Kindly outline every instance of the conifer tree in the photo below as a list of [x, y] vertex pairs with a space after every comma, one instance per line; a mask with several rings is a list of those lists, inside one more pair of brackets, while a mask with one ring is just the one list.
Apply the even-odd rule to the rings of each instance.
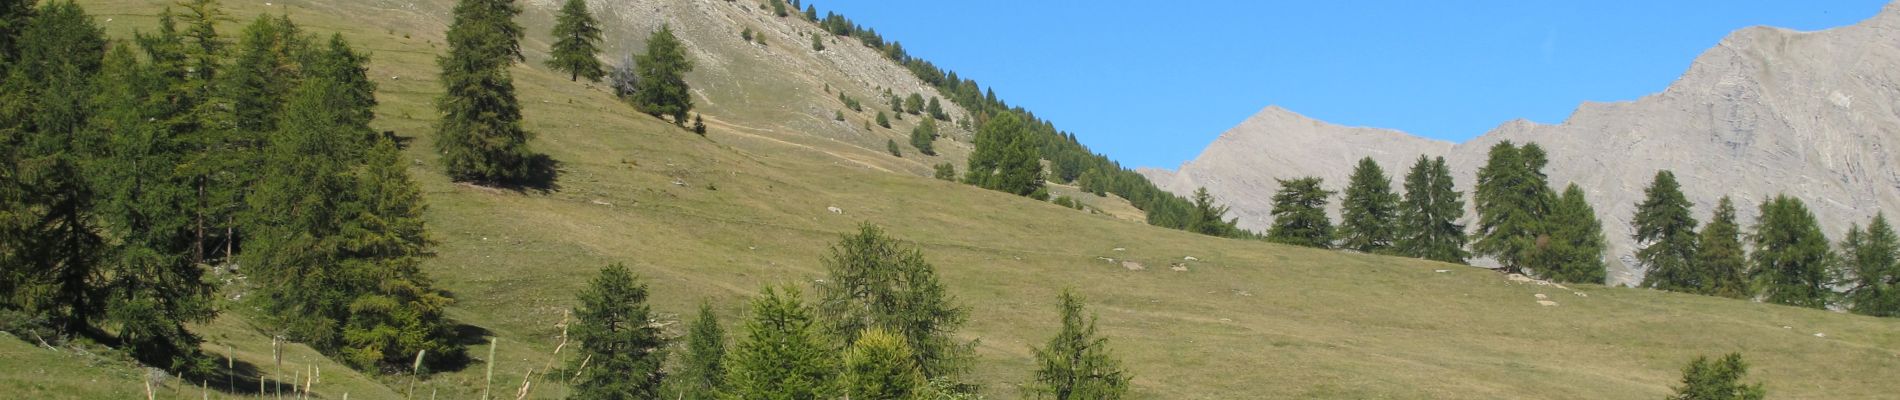
[[1128, 383], [1132, 377], [1109, 352], [1106, 338], [1099, 335], [1096, 330], [1097, 317], [1092, 314], [1084, 317], [1082, 299], [1065, 290], [1061, 295], [1061, 330], [1044, 346], [1033, 350], [1038, 367], [1029, 386], [1025, 388], [1029, 396], [1062, 400], [1098, 399], [1105, 400], [1121, 399], [1128, 396]]
[[721, 399], [825, 399], [834, 397], [838, 392], [839, 361], [832, 343], [801, 299], [797, 289], [789, 287], [781, 289], [768, 287], [751, 304], [751, 311], [744, 325], [744, 331], [727, 358], [726, 390], [722, 394]]
[[1518, 147], [1506, 140], [1490, 148], [1487, 164], [1478, 170], [1476, 191], [1474, 195], [1479, 223], [1472, 249], [1475, 255], [1495, 257], [1508, 272], [1522, 273], [1529, 264], [1539, 257], [1537, 241], [1547, 230], [1543, 220], [1549, 213], [1554, 199], [1542, 170], [1547, 161], [1541, 148], [1533, 143]]
[[597, 21], [590, 13], [585, 0], [567, 0], [558, 15], [552, 34], [555, 38], [547, 65], [555, 70], [569, 73], [571, 82], [584, 77], [596, 83], [606, 74], [598, 57], [602, 32]]
[[32, 18], [34, 11], [34, 1], [22, 0], [0, 0], [0, 310], [15, 308], [19, 303], [13, 297], [27, 278], [26, 269], [16, 255], [23, 249], [25, 236], [22, 232], [27, 225], [17, 164], [17, 152], [22, 145], [19, 136], [28, 98], [20, 86], [26, 82], [12, 79], [12, 65], [19, 59], [18, 44], [19, 34]]
[[1738, 353], [1732, 353], [1712, 362], [1705, 357], [1699, 357], [1683, 370], [1682, 385], [1675, 388], [1675, 393], [1670, 396], [1669, 400], [1760, 400], [1766, 397], [1766, 393], [1761, 384], [1748, 385], [1740, 382], [1747, 372], [1747, 366]]
[[914, 353], [916, 366], [928, 377], [934, 378], [950, 376], [962, 371], [968, 359], [972, 344], [958, 341], [953, 335], [967, 319], [967, 312], [949, 294], [920, 250], [888, 236], [878, 226], [865, 224], [856, 233], [842, 236], [823, 260], [827, 273], [826, 283], [818, 287], [819, 297], [818, 311], [828, 323], [831, 335], [848, 344], [855, 343], [864, 332], [880, 328], [900, 337]]
[[968, 160], [965, 181], [980, 187], [1025, 196], [1029, 196], [1043, 188], [1042, 173], [1039, 151], [1020, 117], [1013, 113], [1004, 113], [984, 123], [977, 133], [973, 141], [975, 149]]
[[187, 154], [185, 144], [155, 120], [160, 116], [157, 105], [167, 89], [150, 68], [140, 63], [127, 46], [115, 46], [108, 54], [99, 82], [99, 93], [92, 99], [97, 112], [88, 124], [102, 142], [103, 150], [92, 171], [102, 202], [99, 208], [101, 220], [112, 234], [108, 241], [118, 243], [108, 256], [105, 317], [125, 348], [140, 361], [175, 372], [202, 373], [208, 367], [197, 348], [202, 339], [185, 328], [185, 324], [207, 322], [215, 313], [212, 296], [215, 286], [203, 278], [203, 270], [189, 261], [191, 236], [188, 202], [192, 195], [190, 178], [177, 173]]
[[[369, 370], [404, 365], [422, 351], [440, 360], [459, 359], [464, 351], [461, 345], [452, 342], [453, 324], [447, 320], [446, 309], [454, 301], [433, 286], [433, 282], [420, 268], [422, 259], [429, 255], [432, 242], [428, 239], [423, 219], [424, 207], [419, 189], [409, 177], [394, 142], [385, 138], [364, 138], [375, 142], [365, 152], [363, 162], [352, 174], [355, 191], [343, 214], [341, 246], [345, 258], [339, 263], [355, 286], [354, 298], [348, 301], [341, 353], [346, 363], [360, 369]], [[346, 94], [338, 93], [344, 102], [349, 101]]]
[[254, 153], [264, 137], [276, 130], [278, 119], [291, 90], [295, 89], [299, 81], [300, 65], [309, 45], [296, 26], [287, 19], [260, 15], [241, 31], [234, 62], [223, 76], [225, 97], [231, 100], [234, 135], [246, 138], [253, 146], [244, 147]]
[[352, 209], [343, 202], [356, 187], [349, 170], [362, 156], [354, 139], [368, 135], [368, 127], [346, 125], [335, 84], [322, 78], [305, 80], [292, 94], [280, 127], [266, 149], [263, 177], [249, 199], [253, 231], [241, 256], [249, 279], [257, 290], [249, 297], [273, 320], [268, 322], [292, 340], [303, 342], [329, 355], [342, 347], [341, 335], [357, 285], [348, 278], [348, 268], [341, 265], [346, 256], [335, 246], [344, 233], [344, 219]]
[[1698, 222], [1690, 215], [1691, 204], [1683, 194], [1672, 172], [1667, 170], [1658, 171], [1650, 186], [1645, 191], [1646, 199], [1638, 204], [1632, 223], [1635, 232], [1633, 239], [1642, 246], [1636, 253], [1637, 260], [1647, 271], [1641, 286], [1672, 291], [1695, 292], [1708, 285], [1700, 280], [1707, 277], [1697, 273], [1694, 266], [1697, 246], [1695, 229]]
[[954, 168], [954, 165], [948, 162], [943, 162], [935, 165], [934, 177], [941, 180], [955, 182], [957, 175]]
[[651, 116], [671, 116], [676, 124], [684, 126], [686, 114], [694, 107], [690, 89], [685, 79], [685, 74], [693, 70], [694, 64], [688, 57], [686, 50], [668, 25], [664, 25], [647, 38], [647, 52], [638, 56], [635, 64], [639, 74], [638, 89], [635, 93], [635, 105]]
[[5, 166], [17, 178], [18, 213], [27, 223], [17, 234], [21, 240], [13, 254], [20, 269], [6, 271], [18, 287], [12, 288], [17, 306], [51, 321], [64, 334], [79, 334], [90, 328], [105, 306], [98, 290], [106, 244], [96, 223], [99, 198], [86, 167], [98, 152], [96, 140], [85, 125], [93, 113], [94, 80], [102, 68], [105, 45], [103, 34], [81, 7], [69, 1], [56, 0], [40, 5], [17, 35], [19, 62], [9, 66], [4, 90], [17, 98], [6, 106], [9, 146], [17, 146], [15, 165]]
[[681, 367], [678, 373], [668, 376], [668, 385], [674, 394], [671, 398], [695, 400], [708, 400], [717, 398], [717, 394], [723, 390], [726, 371], [725, 357], [726, 353], [725, 334], [710, 304], [702, 303], [688, 333], [686, 350], [681, 359]]
[[1465, 249], [1466, 237], [1463, 224], [1457, 222], [1465, 213], [1461, 192], [1456, 191], [1447, 164], [1442, 156], [1431, 160], [1422, 155], [1405, 177], [1405, 194], [1399, 208], [1398, 236], [1395, 244], [1397, 253], [1405, 256], [1458, 264], [1464, 264], [1469, 254]]
[[1367, 253], [1383, 253], [1389, 251], [1395, 240], [1398, 195], [1392, 193], [1390, 180], [1379, 165], [1369, 157], [1360, 160], [1351, 175], [1342, 202], [1342, 217], [1339, 233], [1341, 248]]
[[1760, 204], [1759, 219], [1754, 230], [1751, 277], [1757, 282], [1764, 300], [1771, 303], [1813, 308], [1824, 308], [1831, 293], [1827, 276], [1833, 259], [1830, 243], [1821, 231], [1814, 216], [1799, 199], [1783, 195], [1778, 195]]
[[923, 112], [925, 105], [925, 101], [920, 93], [912, 93], [905, 99], [904, 103], [905, 107], [904, 112], [913, 115], [919, 115]]
[[521, 55], [519, 47], [523, 29], [512, 20], [521, 10], [513, 0], [460, 0], [453, 10], [453, 19], [447, 34], [449, 54], [438, 59], [445, 93], [436, 103], [443, 116], [438, 125], [437, 150], [441, 153], [447, 174], [454, 180], [484, 183], [516, 183], [531, 178], [534, 154], [526, 146], [532, 135], [521, 127], [521, 114], [509, 68]]
[[948, 114], [944, 111], [938, 97], [931, 97], [928, 101], [926, 108], [927, 113], [931, 116], [932, 119], [947, 121], [949, 120]]
[[0, 61], [0, 72], [4, 71], [4, 65], [18, 59], [18, 37], [33, 15], [36, 1], [32, 0], [5, 0], [0, 2]]
[[570, 397], [580, 399], [649, 399], [658, 397], [662, 374], [661, 369], [665, 356], [661, 350], [665, 345], [661, 330], [650, 323], [650, 312], [646, 303], [648, 290], [626, 267], [617, 263], [606, 266], [578, 296], [579, 304], [573, 312], [580, 322], [570, 328], [571, 335], [579, 344], [578, 351], [570, 359], [570, 369], [576, 375]]
[[1281, 187], [1273, 197], [1274, 206], [1271, 212], [1275, 219], [1268, 234], [1268, 240], [1279, 243], [1320, 248], [1330, 248], [1334, 237], [1333, 227], [1325, 210], [1328, 199], [1334, 193], [1321, 189], [1322, 179], [1315, 177], [1308, 177], [1289, 180], [1277, 180]]
[[938, 135], [938, 129], [934, 119], [923, 119], [912, 131], [910, 137], [910, 144], [921, 153], [926, 155], [935, 156], [934, 147], [934, 142]]
[[1605, 240], [1600, 223], [1593, 208], [1587, 201], [1581, 188], [1572, 182], [1565, 190], [1553, 206], [1553, 210], [1548, 217], [1549, 231], [1547, 239], [1540, 238], [1545, 271], [1538, 271], [1540, 276], [1549, 280], [1566, 283], [1605, 283], [1606, 269], [1603, 257], [1605, 250]]
[[811, 45], [813, 50], [823, 52], [826, 48], [823, 41], [823, 35], [812, 34], [812, 40]]
[[1748, 280], [1748, 263], [1745, 257], [1740, 228], [1736, 220], [1736, 210], [1731, 199], [1725, 195], [1719, 201], [1709, 222], [1700, 233], [1694, 266], [1702, 286], [1695, 291], [1701, 294], [1733, 298], [1747, 298], [1753, 296]]
[[1187, 231], [1218, 237], [1229, 237], [1240, 231], [1236, 226], [1237, 219], [1229, 219], [1225, 218], [1228, 207], [1215, 204], [1211, 195], [1203, 188], [1197, 188], [1192, 197], [1193, 207], [1187, 226]]
[[176, 129], [184, 133], [194, 145], [196, 162], [189, 163], [187, 169], [196, 179], [194, 263], [212, 263], [229, 259], [234, 230], [246, 207], [244, 196], [257, 181], [258, 169], [246, 163], [255, 160], [261, 148], [261, 134], [234, 130], [235, 122], [227, 104], [234, 103], [225, 87], [230, 43], [218, 33], [217, 26], [228, 18], [215, 0], [188, 0], [181, 3], [183, 28], [172, 41], [177, 45], [175, 67], [182, 78], [174, 100], [180, 109], [171, 122]]
[[878, 328], [874, 328], [863, 333], [858, 340], [847, 348], [843, 358], [842, 389], [845, 398], [875, 399], [910, 399], [919, 398], [926, 386], [923, 374], [919, 371], [910, 348], [901, 337]]
[[875, 120], [878, 126], [882, 127], [887, 129], [891, 127], [890, 121], [885, 112], [880, 111], [875, 115]]
[[1842, 266], [1847, 290], [1844, 296], [1850, 311], [1859, 314], [1886, 317], [1900, 316], [1900, 240], [1883, 214], [1877, 214], [1865, 229], [1852, 228], [1842, 243]]

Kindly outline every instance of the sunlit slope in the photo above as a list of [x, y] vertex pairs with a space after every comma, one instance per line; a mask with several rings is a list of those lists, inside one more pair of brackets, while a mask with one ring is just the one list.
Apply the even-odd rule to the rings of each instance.
[[[565, 396], [562, 380], [544, 376], [573, 296], [603, 264], [622, 261], [651, 283], [653, 307], [669, 320], [710, 300], [734, 330], [744, 299], [766, 284], [808, 285], [823, 276], [820, 258], [836, 235], [868, 221], [919, 244], [972, 315], [963, 335], [980, 341], [973, 379], [993, 398], [1016, 398], [1032, 367], [1029, 350], [1056, 330], [1055, 294], [1066, 287], [1085, 295], [1144, 398], [1661, 398], [1677, 380], [1681, 366], [1697, 355], [1742, 351], [1775, 398], [1878, 398], [1892, 395], [1900, 367], [1900, 321], [1677, 294], [1586, 286], [1567, 289], [1513, 282], [1486, 270], [1410, 260], [1304, 249], [1194, 235], [932, 179], [888, 155], [837, 139], [836, 132], [800, 131], [781, 124], [769, 134], [744, 135], [757, 120], [708, 107], [712, 130], [705, 139], [635, 112], [604, 91], [530, 63], [513, 69], [534, 147], [561, 162], [558, 189], [546, 192], [512, 192], [451, 183], [443, 176], [432, 147], [436, 66], [447, 9], [441, 4], [329, 1], [225, 4], [235, 22], [264, 12], [286, 12], [313, 32], [339, 32], [372, 54], [371, 76], [381, 85], [378, 127], [414, 139], [406, 153], [426, 194], [437, 256], [424, 267], [459, 300], [451, 316], [499, 338], [498, 355], [488, 360], [486, 344], [469, 347], [483, 361], [415, 385], [442, 398], [470, 398], [482, 392], [484, 369], [494, 366], [494, 392], [513, 394], [532, 370], [531, 399]], [[34, 348], [26, 341], [0, 340], [0, 384], [55, 397], [115, 397], [142, 391], [138, 370], [128, 366], [91, 367], [83, 356]], [[273, 367], [269, 338], [234, 312], [200, 329], [217, 355], [230, 345], [239, 359], [280, 380], [319, 365], [324, 372], [315, 390], [326, 398], [396, 398], [411, 385], [407, 378], [368, 379], [292, 345], [280, 376]], [[150, 24], [162, 2], [85, 2], [114, 36]], [[704, 104], [732, 104], [737, 94], [708, 91]], [[543, 24], [532, 24], [532, 51], [545, 51]], [[730, 7], [725, 1], [666, 2], [675, 7]], [[52, 365], [58, 378], [13, 365]], [[197, 389], [171, 381], [173, 393], [196, 394]], [[799, 46], [781, 39], [768, 45], [774, 52]], [[528, 18], [545, 18], [546, 9], [532, 6]], [[718, 86], [696, 74], [696, 86]], [[1539, 306], [1538, 293], [1557, 305]]]

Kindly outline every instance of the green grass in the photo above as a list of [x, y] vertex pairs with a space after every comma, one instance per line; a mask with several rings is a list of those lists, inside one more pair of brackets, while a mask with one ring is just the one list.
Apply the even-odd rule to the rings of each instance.
[[[819, 259], [830, 242], [862, 221], [876, 223], [921, 247], [972, 316], [962, 335], [980, 341], [973, 379], [993, 398], [1016, 398], [1032, 367], [1029, 351], [1057, 329], [1056, 293], [1069, 287], [1087, 297], [1116, 353], [1134, 373], [1136, 393], [1145, 398], [1660, 398], [1692, 357], [1740, 350], [1752, 365], [1750, 380], [1765, 382], [1773, 398], [1876, 398], [1892, 396], [1892, 378], [1900, 375], [1900, 321], [1653, 291], [1584, 286], [1567, 289], [1509, 282], [1490, 270], [1207, 237], [1142, 225], [1111, 199], [1062, 191], [1114, 215], [1098, 215], [928, 178], [930, 164], [960, 156], [897, 159], [882, 154], [883, 136], [843, 140], [851, 134], [818, 130], [792, 110], [820, 110], [826, 122], [837, 102], [817, 85], [855, 86], [839, 73], [772, 67], [773, 57], [735, 55], [739, 38], [720, 27], [681, 30], [690, 44], [729, 62], [721, 71], [752, 71], [745, 77], [698, 72], [693, 83], [708, 88], [710, 133], [704, 139], [616, 103], [600, 86], [573, 83], [534, 64], [514, 69], [534, 147], [562, 162], [558, 191], [519, 193], [450, 183], [432, 153], [434, 77], [447, 0], [410, 3], [348, 1], [274, 3], [313, 32], [340, 32], [374, 57], [370, 72], [381, 86], [378, 127], [416, 140], [407, 152], [430, 207], [427, 216], [439, 245], [425, 269], [459, 300], [450, 316], [493, 333], [500, 341], [497, 356], [416, 384], [421, 397], [473, 398], [482, 391], [484, 367], [494, 366], [494, 392], [512, 395], [532, 369], [532, 399], [564, 396], [561, 380], [541, 378], [574, 293], [604, 264], [623, 261], [651, 284], [653, 308], [669, 321], [709, 300], [733, 329], [745, 299], [765, 284], [806, 284], [822, 275]], [[122, 362], [5, 338], [0, 347], [0, 392], [32, 398], [125, 398], [143, 394], [140, 369]], [[372, 378], [352, 372], [300, 346], [289, 346], [282, 375], [273, 374], [270, 339], [233, 312], [199, 329], [210, 340], [205, 349], [255, 365], [276, 380], [313, 367], [324, 371], [314, 390], [325, 398], [400, 398], [410, 383], [405, 377]], [[153, 1], [84, 2], [114, 36], [148, 26], [162, 3]], [[715, 9], [721, 18], [762, 26], [759, 9], [704, 1], [667, 1], [669, 16]], [[547, 10], [529, 7], [530, 39], [543, 37]], [[239, 22], [266, 10], [260, 3], [225, 4]], [[194, 399], [199, 388], [173, 380], [160, 391]], [[767, 52], [810, 51], [806, 43], [779, 39]], [[1538, 306], [1535, 294], [1545, 294], [1560, 305]], [[1145, 270], [1126, 270], [1121, 260], [1139, 261]], [[487, 346], [472, 346], [469, 353], [485, 360]], [[913, 118], [886, 136], [902, 138]], [[531, 51], [545, 51], [545, 40], [527, 43]]]

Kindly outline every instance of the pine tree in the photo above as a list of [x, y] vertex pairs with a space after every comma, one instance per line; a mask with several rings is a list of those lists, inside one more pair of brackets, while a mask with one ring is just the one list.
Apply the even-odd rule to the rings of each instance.
[[300, 64], [309, 46], [297, 27], [287, 19], [261, 15], [241, 31], [234, 62], [222, 77], [226, 93], [224, 97], [231, 100], [235, 134], [251, 140], [252, 146], [244, 146], [254, 152], [263, 137], [276, 130], [278, 121], [291, 90], [295, 89], [300, 79]]
[[1395, 245], [1398, 253], [1406, 256], [1444, 262], [1464, 264], [1469, 255], [1464, 248], [1466, 241], [1464, 225], [1457, 222], [1465, 214], [1463, 194], [1455, 190], [1451, 175], [1443, 156], [1428, 160], [1425, 156], [1421, 156], [1405, 177], [1405, 194], [1399, 209], [1398, 235]]
[[639, 86], [635, 94], [635, 106], [652, 116], [671, 116], [676, 124], [684, 126], [686, 114], [694, 107], [690, 88], [685, 80], [685, 74], [693, 70], [695, 64], [689, 59], [684, 47], [667, 24], [658, 29], [647, 38], [647, 52], [638, 56], [635, 64], [639, 75]]
[[843, 358], [842, 389], [845, 398], [873, 399], [910, 399], [919, 398], [926, 386], [926, 382], [916, 363], [910, 348], [900, 336], [877, 328], [863, 332], [858, 340], [847, 348]]
[[1605, 257], [1605, 240], [1600, 223], [1593, 208], [1587, 201], [1581, 188], [1572, 182], [1565, 190], [1553, 206], [1553, 210], [1548, 217], [1549, 231], [1548, 236], [1540, 239], [1543, 267], [1548, 271], [1538, 271], [1541, 278], [1564, 283], [1604, 283], [1606, 276]]
[[896, 142], [892, 139], [887, 139], [887, 150], [892, 156], [897, 157], [902, 157], [901, 150]]
[[1105, 400], [1120, 399], [1128, 396], [1128, 384], [1132, 377], [1109, 352], [1106, 338], [1099, 336], [1096, 330], [1097, 317], [1092, 314], [1084, 318], [1082, 300], [1066, 290], [1061, 294], [1061, 329], [1044, 347], [1033, 349], [1038, 368], [1033, 375], [1033, 381], [1025, 389], [1028, 396], [1066, 400], [1096, 399]]
[[1724, 195], [1719, 201], [1709, 223], [1705, 226], [1698, 239], [1698, 249], [1694, 266], [1702, 287], [1697, 288], [1696, 293], [1733, 298], [1747, 298], [1753, 296], [1747, 277], [1748, 263], [1745, 257], [1740, 228], [1736, 221], [1736, 210], [1730, 198]]
[[1203, 188], [1197, 188], [1192, 197], [1193, 207], [1186, 229], [1188, 231], [1218, 237], [1227, 237], [1235, 235], [1239, 230], [1236, 226], [1237, 219], [1228, 219], [1224, 217], [1229, 207], [1216, 205], [1211, 195]]
[[519, 47], [523, 29], [512, 20], [521, 10], [513, 0], [460, 0], [453, 11], [454, 18], [447, 34], [448, 55], [438, 59], [445, 93], [436, 103], [443, 116], [438, 125], [437, 150], [441, 153], [447, 174], [454, 180], [484, 183], [517, 183], [531, 179], [534, 155], [526, 146], [532, 135], [521, 127], [521, 110], [516, 98], [509, 67], [521, 57]]
[[215, 286], [203, 278], [203, 270], [190, 263], [189, 209], [185, 208], [191, 195], [189, 179], [176, 173], [186, 153], [182, 142], [156, 122], [159, 113], [155, 105], [166, 89], [153, 75], [153, 69], [139, 63], [128, 46], [115, 46], [107, 55], [93, 106], [98, 110], [88, 125], [101, 139], [104, 150], [91, 171], [103, 200], [99, 208], [101, 219], [117, 245], [110, 253], [105, 317], [126, 349], [142, 362], [176, 372], [203, 373], [207, 366], [197, 348], [202, 339], [185, 328], [185, 324], [207, 322], [215, 313], [212, 296]]
[[703, 120], [703, 115], [699, 114], [695, 114], [693, 120], [693, 126], [692, 128], [695, 133], [703, 137], [706, 133], [707, 128]]
[[812, 34], [812, 40], [811, 45], [813, 50], [821, 52], [825, 50], [826, 48], [823, 42], [823, 35]]
[[1841, 255], [1847, 289], [1845, 296], [1850, 311], [1859, 314], [1886, 317], [1900, 317], [1900, 240], [1883, 214], [1877, 214], [1865, 229], [1852, 228], [1842, 243]]
[[1766, 393], [1761, 384], [1748, 385], [1740, 382], [1747, 372], [1747, 366], [1738, 353], [1731, 353], [1711, 363], [1706, 357], [1699, 357], [1684, 368], [1682, 383], [1668, 399], [1673, 400], [1760, 400], [1766, 397]]
[[885, 112], [880, 111], [875, 115], [875, 120], [878, 126], [888, 129], [891, 127], [890, 121]]
[[1479, 222], [1476, 241], [1472, 245], [1473, 254], [1496, 258], [1508, 272], [1522, 273], [1529, 264], [1539, 257], [1537, 241], [1547, 230], [1543, 220], [1549, 213], [1554, 199], [1542, 170], [1547, 161], [1541, 148], [1533, 143], [1518, 147], [1506, 140], [1490, 148], [1487, 164], [1478, 171], [1476, 191], [1474, 196]]
[[726, 391], [722, 392], [721, 398], [732, 400], [765, 399], [820, 399], [831, 398], [839, 392], [836, 388], [839, 364], [832, 342], [825, 336], [818, 322], [814, 320], [810, 308], [803, 304], [797, 289], [788, 287], [783, 289], [767, 287], [751, 304], [751, 312], [746, 321], [743, 334], [727, 357]]
[[1379, 165], [1368, 156], [1359, 161], [1352, 174], [1342, 200], [1342, 218], [1339, 230], [1340, 247], [1364, 253], [1383, 253], [1389, 251], [1395, 240], [1395, 227], [1397, 211], [1398, 195], [1392, 193], [1390, 180]]
[[1814, 308], [1824, 308], [1831, 292], [1827, 275], [1833, 258], [1830, 243], [1821, 231], [1814, 216], [1799, 199], [1779, 195], [1760, 204], [1760, 216], [1754, 230], [1751, 277], [1757, 282], [1765, 301], [1777, 304]]
[[827, 273], [826, 283], [818, 287], [819, 297], [818, 310], [828, 323], [831, 335], [848, 344], [855, 343], [864, 332], [880, 328], [899, 336], [914, 353], [916, 366], [928, 377], [934, 378], [951, 376], [963, 370], [973, 345], [954, 339], [955, 332], [967, 319], [967, 313], [949, 294], [920, 250], [889, 237], [878, 226], [865, 224], [856, 233], [841, 237], [823, 260]]
[[926, 155], [935, 156], [934, 148], [933, 144], [938, 135], [938, 129], [934, 119], [923, 119], [912, 131], [910, 137], [910, 144], [921, 153]]
[[1043, 188], [1040, 154], [1021, 118], [1013, 113], [1004, 113], [985, 122], [973, 140], [975, 149], [968, 160], [965, 181], [980, 187], [1025, 196], [1029, 196]]
[[1322, 179], [1315, 177], [1308, 177], [1289, 180], [1277, 180], [1281, 188], [1273, 197], [1274, 206], [1271, 213], [1275, 218], [1267, 237], [1269, 241], [1286, 244], [1320, 248], [1330, 248], [1334, 237], [1333, 227], [1325, 210], [1328, 199], [1334, 193], [1321, 188]]
[[661, 330], [651, 323], [647, 301], [648, 289], [624, 266], [617, 263], [606, 266], [577, 297], [580, 303], [573, 311], [579, 322], [570, 329], [570, 334], [579, 344], [578, 350], [570, 359], [570, 369], [576, 375], [570, 397], [580, 399], [650, 399], [658, 397], [665, 354], [661, 351], [665, 344]]
[[558, 15], [552, 33], [555, 38], [547, 65], [556, 70], [570, 73], [570, 81], [577, 81], [582, 77], [597, 83], [605, 74], [598, 56], [602, 32], [597, 21], [590, 13], [585, 0], [567, 0]]
[[14, 275], [13, 301], [19, 306], [51, 321], [66, 335], [86, 332], [105, 307], [99, 288], [106, 244], [96, 223], [99, 197], [85, 168], [98, 151], [97, 139], [85, 127], [93, 113], [94, 79], [101, 71], [105, 49], [103, 34], [81, 7], [68, 1], [52, 1], [41, 5], [18, 33], [19, 62], [9, 66], [5, 86], [6, 92], [20, 96], [7, 113], [10, 146], [16, 146], [16, 165], [5, 166], [17, 179], [21, 218], [29, 222], [19, 234], [22, 240], [13, 256], [21, 269], [5, 272]]
[[[245, 195], [256, 182], [259, 169], [252, 166], [262, 148], [259, 133], [234, 130], [235, 122], [226, 105], [234, 102], [223, 87], [230, 44], [216, 29], [227, 17], [215, 0], [189, 0], [181, 3], [183, 32], [175, 32], [176, 56], [174, 67], [181, 78], [174, 100], [180, 109], [171, 121], [173, 128], [184, 133], [194, 145], [196, 161], [188, 164], [186, 169], [196, 178], [194, 263], [212, 263], [228, 260], [235, 238], [231, 234], [245, 210]], [[224, 243], [224, 254], [218, 255], [217, 243]]]
[[1642, 246], [1636, 253], [1637, 260], [1647, 271], [1641, 286], [1664, 290], [1694, 292], [1708, 285], [1700, 280], [1706, 277], [1696, 273], [1694, 265], [1697, 247], [1695, 230], [1698, 223], [1690, 214], [1691, 204], [1682, 193], [1673, 173], [1667, 170], [1659, 171], [1646, 191], [1646, 199], [1638, 204], [1632, 225], [1635, 232], [1633, 239]]
[[677, 374], [669, 375], [667, 384], [674, 395], [666, 397], [687, 400], [708, 400], [716, 398], [718, 393], [725, 389], [724, 381], [727, 367], [725, 363], [726, 353], [725, 334], [710, 304], [702, 303], [698, 313], [689, 329], [686, 350], [681, 361], [681, 367]]

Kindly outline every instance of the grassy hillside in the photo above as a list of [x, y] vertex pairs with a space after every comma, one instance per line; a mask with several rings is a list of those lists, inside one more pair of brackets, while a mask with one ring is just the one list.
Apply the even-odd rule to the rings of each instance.
[[[1675, 383], [1681, 366], [1697, 355], [1742, 351], [1775, 398], [1877, 398], [1890, 396], [1900, 368], [1900, 321], [1653, 291], [1584, 286], [1566, 289], [1511, 281], [1487, 270], [1411, 260], [1322, 251], [1194, 235], [1129, 221], [1112, 199], [1080, 196], [1110, 214], [1093, 214], [928, 178], [928, 163], [883, 155], [882, 139], [814, 128], [812, 122], [772, 122], [820, 105], [823, 84], [865, 90], [841, 68], [740, 77], [703, 70], [689, 78], [702, 89], [712, 131], [705, 139], [632, 111], [596, 85], [574, 83], [533, 63], [514, 69], [533, 147], [562, 162], [556, 190], [515, 192], [450, 183], [432, 154], [434, 79], [447, 1], [344, 0], [225, 4], [236, 22], [264, 12], [286, 12], [314, 32], [340, 32], [373, 55], [370, 74], [381, 85], [378, 127], [415, 140], [406, 153], [426, 194], [437, 255], [424, 268], [459, 300], [450, 316], [500, 341], [494, 359], [483, 344], [469, 349], [480, 360], [461, 371], [447, 371], [412, 386], [423, 396], [470, 399], [482, 392], [484, 371], [492, 365], [496, 393], [516, 393], [525, 374], [533, 374], [530, 398], [563, 397], [562, 380], [541, 377], [562, 331], [556, 325], [587, 278], [607, 262], [625, 262], [652, 285], [654, 309], [670, 320], [709, 300], [732, 327], [746, 298], [768, 283], [807, 283], [822, 276], [819, 257], [838, 234], [869, 221], [920, 245], [972, 316], [962, 335], [980, 341], [974, 379], [992, 398], [1015, 398], [1031, 368], [1030, 349], [1056, 330], [1056, 292], [1069, 287], [1086, 296], [1113, 348], [1133, 372], [1137, 392], [1145, 398], [1660, 398]], [[142, 392], [141, 369], [104, 357], [7, 338], [0, 346], [0, 392], [35, 398], [126, 398]], [[325, 398], [398, 398], [413, 385], [405, 378], [364, 377], [296, 345], [287, 346], [281, 369], [273, 360], [270, 339], [247, 324], [239, 309], [199, 329], [212, 353], [231, 356], [278, 381], [321, 368], [313, 389]], [[626, 2], [674, 19], [688, 10], [786, 33], [808, 24], [773, 21], [751, 1], [681, 0]], [[114, 36], [150, 25], [162, 1], [83, 1]], [[745, 60], [736, 30], [716, 46], [718, 28], [682, 29], [700, 59]], [[545, 51], [545, 21], [553, 3], [529, 1], [530, 51]], [[197, 397], [199, 388], [172, 379], [157, 389], [174, 397]], [[808, 42], [778, 38], [761, 51], [809, 51]], [[781, 76], [811, 76], [805, 83], [773, 86]], [[762, 57], [751, 70], [779, 69]], [[628, 11], [608, 20], [646, 15]], [[1539, 294], [1558, 305], [1538, 305]]]

